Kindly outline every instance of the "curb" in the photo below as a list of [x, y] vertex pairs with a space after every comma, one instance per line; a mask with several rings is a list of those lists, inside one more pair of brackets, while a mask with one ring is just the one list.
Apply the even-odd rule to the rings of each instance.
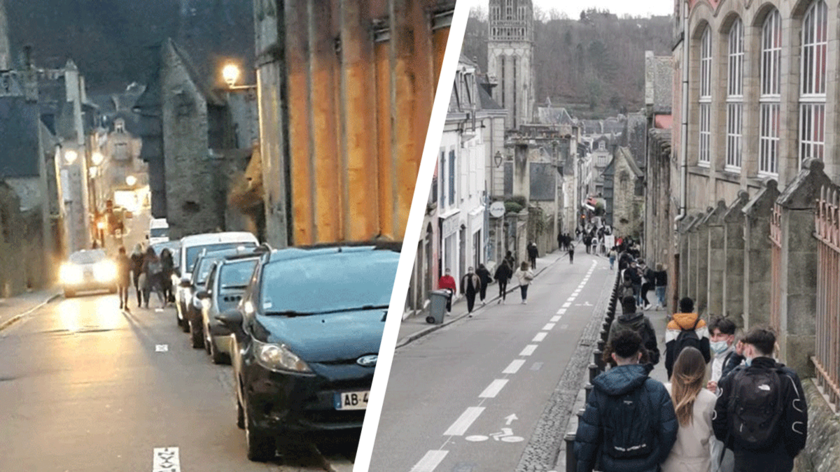
[[[466, 311], [458, 315], [451, 316], [448, 320], [445, 317], [443, 323], [429, 326], [429, 327], [398, 340], [394, 350], [399, 349], [421, 338], [468, 316], [470, 313]], [[561, 256], [554, 261], [539, 269], [535, 275], [535, 279], [541, 275], [546, 270], [564, 258]], [[518, 285], [506, 291], [506, 295], [515, 291], [520, 286]], [[500, 299], [498, 295], [489, 299], [488, 303]], [[484, 308], [486, 305], [484, 306], [478, 306], [474, 311], [474, 313]]]
[[16, 315], [8, 320], [0, 324], [0, 331], [2, 331], [13, 325], [22, 319], [26, 316], [36, 311], [46, 305], [54, 301], [63, 295], [60, 293], [56, 293], [51, 295], [48, 299], [23, 313]]

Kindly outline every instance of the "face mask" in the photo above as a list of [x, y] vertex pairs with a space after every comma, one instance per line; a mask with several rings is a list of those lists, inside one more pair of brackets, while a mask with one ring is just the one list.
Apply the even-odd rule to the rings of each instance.
[[712, 342], [710, 345], [711, 349], [717, 354], [720, 354], [726, 351], [728, 347], [726, 341], [718, 341], [716, 342]]
[[750, 367], [752, 363], [753, 359], [751, 358], [747, 358], [745, 362], [745, 365], [748, 367]]

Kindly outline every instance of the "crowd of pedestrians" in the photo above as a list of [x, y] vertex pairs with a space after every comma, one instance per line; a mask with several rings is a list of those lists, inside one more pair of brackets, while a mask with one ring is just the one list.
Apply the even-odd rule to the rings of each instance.
[[120, 302], [120, 308], [130, 313], [129, 302], [129, 291], [132, 281], [136, 293], [137, 307], [149, 308], [149, 300], [152, 293], [156, 293], [161, 309], [174, 299], [173, 289], [171, 279], [175, 270], [172, 252], [165, 247], [159, 256], [150, 246], [144, 251], [142, 245], [138, 243], [129, 257], [124, 247], [120, 247], [116, 259], [118, 272], [117, 279], [118, 291]]

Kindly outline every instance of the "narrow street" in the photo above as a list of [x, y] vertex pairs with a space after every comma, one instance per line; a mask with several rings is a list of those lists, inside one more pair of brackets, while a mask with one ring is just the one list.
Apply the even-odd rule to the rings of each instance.
[[132, 314], [119, 311], [117, 295], [93, 295], [65, 300], [61, 298], [31, 313], [0, 333], [0, 429], [0, 470], [60, 472], [101, 470], [124, 471], [266, 471], [285, 472], [334, 470], [350, 472], [357, 444], [353, 442], [339, 447], [314, 443], [309, 449], [268, 464], [252, 463], [246, 458], [245, 435], [237, 426], [231, 367], [213, 365], [203, 350], [190, 349], [187, 337], [175, 325], [175, 310], [136, 309], [132, 293]]
[[[493, 302], [475, 313], [473, 318], [465, 318], [396, 350], [370, 471], [408, 470], [415, 472], [515, 470], [571, 357], [599, 299], [614, 279], [606, 260], [579, 252], [572, 266], [566, 258], [561, 258], [537, 277], [529, 290], [528, 305], [521, 304], [518, 289], [508, 295], [507, 303], [502, 306]], [[488, 292], [495, 295], [499, 289], [493, 284]]]

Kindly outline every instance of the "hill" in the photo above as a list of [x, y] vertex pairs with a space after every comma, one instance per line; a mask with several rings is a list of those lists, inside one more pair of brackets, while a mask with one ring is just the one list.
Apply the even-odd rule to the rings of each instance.
[[[580, 19], [570, 19], [554, 12], [536, 12], [534, 61], [536, 101], [543, 104], [549, 96], [554, 104], [571, 105], [578, 117], [597, 118], [638, 110], [644, 105], [644, 52], [651, 49], [657, 55], [671, 55], [673, 19], [669, 17], [637, 18], [626, 17], [622, 18], [604, 11], [590, 10], [582, 13]], [[486, 71], [487, 59], [488, 25], [485, 12], [474, 10], [470, 15], [462, 53], [477, 62], [482, 70]]]

